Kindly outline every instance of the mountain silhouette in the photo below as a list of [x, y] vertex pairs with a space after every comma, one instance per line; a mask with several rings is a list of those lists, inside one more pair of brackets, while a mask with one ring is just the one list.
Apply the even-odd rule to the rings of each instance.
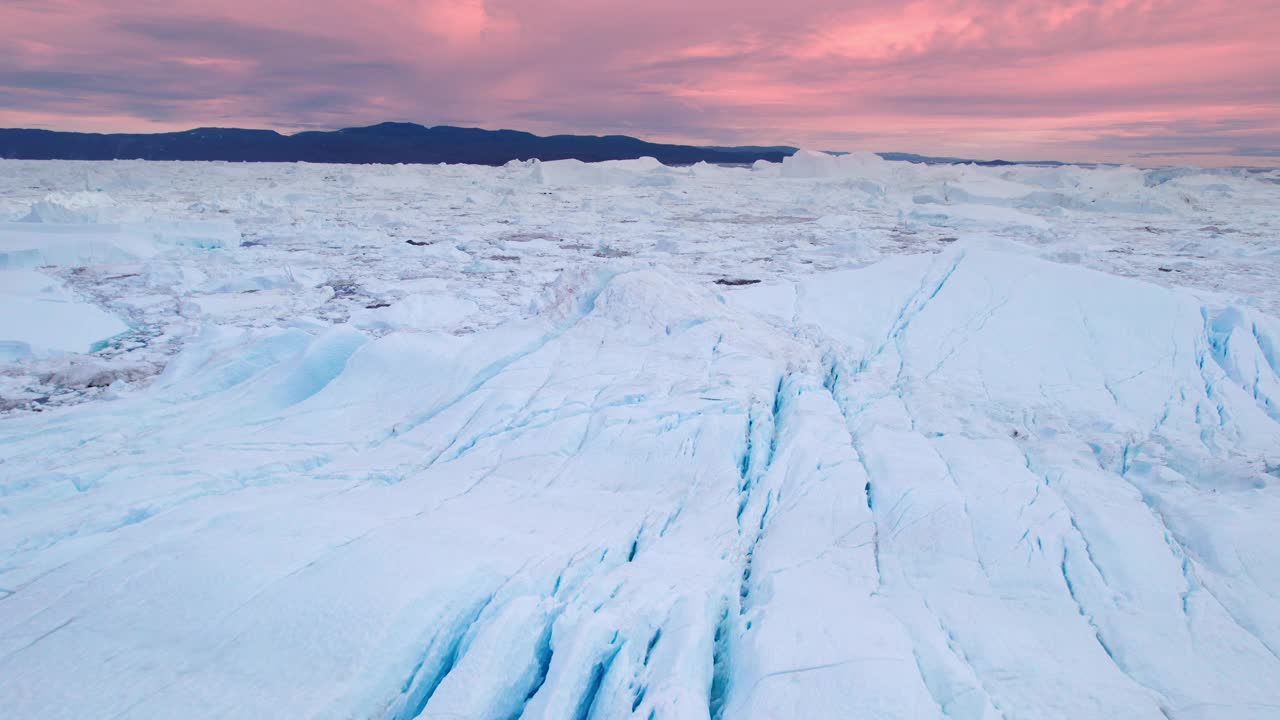
[[618, 135], [601, 136], [569, 135], [540, 136], [513, 130], [492, 130], [446, 126], [427, 127], [412, 123], [386, 122], [375, 125], [330, 131], [307, 131], [286, 135], [270, 130], [223, 128], [200, 128], [180, 132], [145, 134], [106, 134], [52, 131], [40, 129], [0, 129], [0, 157], [12, 159], [107, 160], [131, 159], [260, 162], [365, 163], [457, 163], [501, 165], [509, 161], [536, 158], [544, 160], [573, 159], [588, 161], [627, 159], [650, 156], [668, 165], [692, 164], [701, 161], [716, 163], [751, 163], [761, 159], [777, 163], [796, 150], [790, 147], [705, 147], [647, 142], [633, 137]]

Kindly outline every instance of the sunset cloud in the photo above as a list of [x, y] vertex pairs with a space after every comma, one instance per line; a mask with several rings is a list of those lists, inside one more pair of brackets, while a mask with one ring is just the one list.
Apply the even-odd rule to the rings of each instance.
[[1037, 157], [1136, 161], [1220, 158], [1260, 164], [1280, 155], [1280, 4], [1266, 0], [1105, 0], [1058, 2], [938, 1], [799, 2], [650, 0], [375, 0], [371, 2], [211, 0], [160, 5], [146, 0], [8, 0], [0, 9], [0, 40], [11, 58], [0, 66], [0, 124], [108, 131], [213, 125], [267, 126], [284, 130], [346, 126], [392, 119], [527, 129], [536, 132], [625, 132], [661, 140], [722, 143], [743, 142], [1022, 158]]

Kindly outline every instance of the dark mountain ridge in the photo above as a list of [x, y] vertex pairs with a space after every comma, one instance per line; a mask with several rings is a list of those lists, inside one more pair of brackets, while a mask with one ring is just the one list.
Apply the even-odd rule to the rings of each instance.
[[[651, 156], [668, 165], [687, 165], [702, 161], [723, 164], [750, 164], [758, 160], [778, 162], [798, 150], [790, 146], [700, 146], [654, 143], [627, 136], [556, 135], [540, 136], [521, 131], [441, 126], [429, 127], [407, 122], [386, 122], [374, 125], [329, 131], [304, 131], [287, 135], [272, 130], [205, 127], [179, 132], [143, 134], [107, 134], [0, 128], [0, 158], [39, 160], [123, 160], [346, 163], [350, 164], [459, 163], [499, 166], [511, 160], [539, 159], [543, 160], [576, 159], [589, 162]], [[1061, 165], [1057, 162], [988, 161], [888, 152], [878, 154], [885, 159], [930, 164], [973, 164], [993, 166], [1025, 164]]]
[[536, 158], [544, 160], [573, 159], [592, 161], [654, 157], [665, 164], [680, 165], [704, 161], [716, 163], [750, 163], [761, 159], [777, 163], [796, 150], [788, 147], [755, 148], [709, 147], [653, 143], [626, 136], [534, 135], [526, 132], [388, 122], [370, 126], [328, 131], [305, 131], [286, 136], [275, 131], [226, 128], [200, 128], [179, 132], [147, 134], [98, 134], [29, 129], [0, 129], [0, 157], [15, 159], [109, 160], [119, 159], [342, 163], [459, 163], [501, 165], [509, 161]]

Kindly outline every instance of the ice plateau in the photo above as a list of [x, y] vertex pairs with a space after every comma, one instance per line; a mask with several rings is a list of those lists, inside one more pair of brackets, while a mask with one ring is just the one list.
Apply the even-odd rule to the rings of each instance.
[[0, 162], [0, 437], [0, 715], [13, 718], [740, 719], [762, 718], [1141, 718], [1186, 720], [1280, 717], [1280, 429], [1279, 176], [1277, 172], [944, 166], [801, 153], [780, 166], [667, 168], [653, 161], [512, 163], [505, 167]]

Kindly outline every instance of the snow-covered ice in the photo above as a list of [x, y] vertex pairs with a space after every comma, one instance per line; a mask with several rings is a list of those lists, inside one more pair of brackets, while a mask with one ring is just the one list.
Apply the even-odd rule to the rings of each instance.
[[1, 348], [0, 408], [0, 715], [17, 718], [704, 718], [1276, 718], [1280, 711], [1280, 417], [1279, 174], [1238, 170], [933, 166], [802, 154], [780, 166], [666, 168], [653, 161], [514, 163], [503, 168], [0, 162]]
[[48, 352], [91, 353], [96, 346], [130, 329], [121, 320], [90, 303], [78, 300], [63, 287], [60, 280], [29, 270], [0, 270], [0, 302], [4, 309], [0, 315], [0, 356], [10, 361]]

